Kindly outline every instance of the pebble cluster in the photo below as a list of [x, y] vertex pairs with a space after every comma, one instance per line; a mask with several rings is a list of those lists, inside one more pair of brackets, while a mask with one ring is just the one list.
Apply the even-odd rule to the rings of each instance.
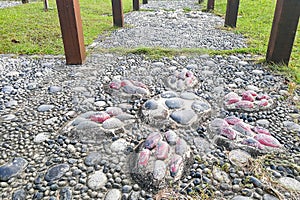
[[[59, 56], [30, 56], [0, 55], [0, 158], [0, 199], [43, 199], [47, 200], [70, 199], [148, 199], [177, 197], [201, 199], [298, 199], [300, 184], [299, 156], [300, 148], [300, 127], [298, 123], [300, 114], [290, 93], [283, 77], [275, 75], [260, 65], [252, 62], [257, 56], [242, 54], [224, 56], [220, 55], [176, 56], [172, 58], [151, 59], [141, 55], [96, 54], [92, 52], [83, 66], [68, 66], [64, 64], [64, 58]], [[236, 120], [243, 124], [237, 135], [242, 139], [243, 133], [248, 133], [247, 125], [251, 126], [251, 132], [259, 131], [253, 135], [270, 133], [273, 141], [280, 143], [280, 148], [264, 146], [264, 152], [257, 146], [238, 145], [233, 148], [216, 142], [211, 136], [210, 124], [216, 119]], [[147, 152], [146, 148], [153, 153], [149, 156], [149, 160], [158, 161], [157, 167], [166, 166], [166, 171], [177, 180], [172, 186], [157, 190], [145, 188], [138, 180], [133, 177], [130, 165], [134, 154], [137, 161], [141, 152]], [[224, 107], [224, 96], [233, 91], [252, 91], [267, 95], [274, 102], [269, 109], [251, 111], [240, 109], [229, 110]], [[176, 151], [177, 140], [170, 139], [174, 137], [186, 142], [186, 151], [192, 155], [188, 165], [181, 169]], [[168, 80], [182, 81], [194, 76], [195, 84], [180, 90], [169, 87]], [[166, 120], [167, 126], [153, 126], [161, 119], [155, 119], [151, 109], [156, 110], [156, 105], [168, 113]], [[153, 132], [161, 134], [160, 141], [164, 144], [151, 149]], [[196, 114], [194, 120], [180, 121], [173, 112], [179, 112], [182, 119], [189, 118], [191, 111]], [[231, 140], [218, 134], [225, 144], [240, 144], [238, 139]], [[165, 153], [169, 144], [171, 154], [167, 157]], [[176, 172], [184, 171], [177, 179]], [[166, 133], [172, 129], [176, 134]], [[163, 5], [172, 5], [173, 0]], [[253, 154], [250, 149], [258, 150]], [[140, 164], [146, 164], [142, 158]], [[296, 97], [300, 94], [296, 89]], [[227, 128], [236, 126], [229, 124]], [[165, 160], [168, 165], [162, 165]], [[131, 89], [124, 89], [126, 85]]]

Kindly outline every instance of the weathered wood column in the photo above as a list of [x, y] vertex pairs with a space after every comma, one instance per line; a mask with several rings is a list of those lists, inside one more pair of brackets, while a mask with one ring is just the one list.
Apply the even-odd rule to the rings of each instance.
[[82, 23], [80, 13], [80, 9], [78, 0], [56, 0], [59, 18], [63, 41], [64, 45], [64, 49], [66, 58], [66, 64], [82, 64], [86, 57], [84, 44], [84, 40], [82, 27]]
[[215, 0], [208, 0], [207, 3], [207, 11], [215, 10], [214, 9]]
[[124, 20], [122, 4], [122, 0], [112, 0], [112, 8], [113, 18], [113, 22], [114, 26], [123, 27], [124, 25]]
[[271, 31], [266, 58], [267, 62], [282, 63], [288, 65], [290, 58], [295, 37], [299, 20], [300, 10], [300, 0], [277, 0], [277, 3], [274, 15], [272, 28]]
[[225, 20], [225, 24], [226, 28], [228, 26], [234, 28], [236, 27], [238, 12], [239, 4], [239, 0], [227, 0], [227, 6]]
[[48, 0], [44, 0], [44, 11], [47, 12], [49, 8], [49, 5]]
[[140, 5], [139, 0], [133, 0], [133, 9], [134, 11], [138, 11], [140, 9]]

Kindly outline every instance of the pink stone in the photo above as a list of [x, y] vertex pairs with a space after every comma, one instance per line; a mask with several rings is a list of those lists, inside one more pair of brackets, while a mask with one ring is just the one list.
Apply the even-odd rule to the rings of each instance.
[[120, 85], [121, 83], [121, 87], [127, 86], [131, 86], [134, 84], [129, 80], [125, 80], [121, 81]]
[[256, 134], [252, 132], [251, 127], [251, 126], [243, 122], [238, 122], [240, 123], [236, 123], [233, 127], [233, 129], [245, 135], [252, 136]]
[[183, 160], [181, 156], [176, 154], [172, 157], [172, 158], [170, 162], [170, 173], [172, 177], [175, 177], [180, 169], [183, 165]]
[[169, 149], [170, 148], [167, 142], [161, 141], [160, 140], [157, 144], [156, 149], [155, 147], [156, 151], [156, 158], [160, 160], [164, 160], [168, 157]]
[[132, 81], [133, 84], [138, 87], [142, 88], [147, 89], [147, 86], [144, 84], [138, 81]]
[[254, 103], [249, 101], [244, 100], [240, 100], [242, 101], [237, 102], [237, 107], [243, 109], [249, 109], [254, 108]]
[[259, 100], [266, 99], [267, 100], [271, 98], [267, 95], [265, 94], [261, 94], [257, 96], [258, 101]]
[[150, 149], [150, 150], [154, 148], [161, 139], [162, 141], [162, 137], [161, 134], [157, 132], [154, 132], [150, 134], [147, 138], [145, 142], [145, 148]]
[[257, 126], [253, 128], [253, 131], [258, 134], [262, 134], [271, 135], [269, 131], [266, 129], [262, 127]]
[[235, 130], [228, 126], [225, 126], [221, 128], [220, 134], [226, 137], [231, 140], [234, 140], [236, 138], [237, 134], [237, 132]]
[[238, 123], [243, 121], [239, 118], [234, 116], [229, 116], [224, 119], [228, 124], [233, 125], [237, 124]]
[[192, 72], [191, 71], [187, 71], [186, 73], [186, 77], [192, 77], [193, 79], [194, 76]]
[[231, 92], [229, 93], [226, 95], [225, 94], [224, 100], [226, 101], [232, 98], [237, 98], [238, 100], [239, 96], [238, 94], [234, 92]]
[[255, 98], [252, 94], [251, 91], [247, 91], [243, 93], [242, 96], [242, 100], [253, 102], [254, 102]]
[[109, 87], [113, 89], [118, 89], [116, 90], [120, 89], [121, 85], [120, 82], [111, 82], [109, 85]]
[[110, 118], [110, 115], [108, 113], [104, 112], [100, 112], [96, 114], [91, 116], [90, 118], [91, 120], [92, 121], [100, 123], [102, 123], [106, 120]]
[[229, 98], [226, 102], [227, 106], [228, 105], [236, 103], [240, 101], [240, 98], [232, 97], [234, 98]]
[[244, 139], [242, 142], [242, 144], [243, 144], [257, 148], [262, 149], [264, 148], [262, 144], [258, 141], [253, 138], [246, 138], [248, 139]]
[[170, 130], [165, 133], [165, 137], [169, 144], [171, 145], [175, 145], [178, 139], [178, 137], [176, 133], [174, 131]]
[[262, 144], [266, 146], [275, 147], [280, 147], [281, 145], [279, 141], [275, 138], [272, 136], [264, 134], [258, 134], [253, 138], [255, 139], [261, 143]]
[[264, 107], [268, 106], [269, 102], [267, 101], [269, 100], [263, 99], [261, 101], [260, 100], [258, 104], [260, 107]]
[[138, 166], [145, 166], [143, 167], [147, 166], [151, 153], [152, 152], [148, 149], [143, 149], [139, 154]]

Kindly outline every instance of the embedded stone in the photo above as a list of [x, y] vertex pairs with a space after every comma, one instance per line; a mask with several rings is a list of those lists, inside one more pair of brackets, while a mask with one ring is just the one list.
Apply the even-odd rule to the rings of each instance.
[[120, 128], [124, 126], [124, 123], [120, 120], [116, 118], [110, 118], [106, 120], [105, 120], [102, 125], [103, 128], [106, 129], [116, 129]]
[[229, 116], [224, 119], [228, 124], [233, 125], [237, 124], [238, 123], [242, 122], [243, 121], [239, 118], [234, 116]]
[[198, 98], [199, 97], [195, 94], [191, 92], [182, 92], [180, 95], [181, 98], [183, 99], [190, 100], [194, 100]]
[[166, 91], [161, 94], [159, 95], [163, 98], [172, 98], [177, 97], [177, 94], [175, 92], [171, 91]]
[[26, 191], [24, 189], [20, 189], [15, 191], [14, 191], [12, 196], [12, 200], [26, 200]]
[[162, 180], [165, 176], [166, 172], [166, 163], [165, 165], [164, 161], [160, 160], [156, 160], [154, 165], [153, 174], [154, 179], [158, 180]]
[[279, 141], [277, 139], [270, 135], [262, 134], [258, 134], [253, 137], [262, 144], [266, 146], [275, 147], [281, 147], [281, 145]]
[[147, 100], [144, 105], [144, 108], [148, 110], [154, 110], [158, 108], [158, 106], [157, 102], [151, 99], [149, 100]]
[[238, 94], [234, 92], [231, 92], [229, 93], [224, 96], [224, 100], [227, 101], [230, 99], [239, 99], [239, 95]]
[[237, 134], [237, 132], [235, 130], [228, 126], [224, 126], [221, 128], [220, 135], [222, 135], [226, 137], [231, 140], [234, 140], [236, 138]]
[[254, 107], [254, 103], [249, 101], [243, 100], [240, 101], [236, 103], [237, 108], [243, 109], [246, 110], [253, 109]]
[[260, 143], [260, 142], [255, 139], [250, 137], [251, 138], [247, 138], [242, 141], [242, 145], [243, 144], [257, 148], [262, 149], [265, 147]]
[[169, 147], [168, 143], [163, 141], [159, 141], [157, 144], [156, 149], [156, 158], [160, 160], [164, 160], [168, 157], [169, 151]]
[[253, 129], [254, 132], [258, 134], [262, 134], [271, 135], [268, 129], [258, 126], [255, 126]]
[[40, 134], [36, 135], [33, 141], [35, 143], [41, 143], [49, 139], [50, 135], [46, 133], [38, 133]]
[[108, 113], [104, 112], [98, 112], [97, 114], [90, 116], [90, 119], [95, 122], [102, 123], [111, 117], [110, 116]]
[[41, 105], [36, 109], [40, 112], [45, 112], [51, 110], [56, 106], [53, 105]]
[[243, 122], [238, 122], [240, 123], [236, 123], [233, 127], [233, 129], [243, 134], [243, 135], [252, 136], [255, 134], [251, 131], [251, 126]]
[[109, 191], [106, 195], [104, 200], [121, 200], [122, 195], [120, 190], [116, 189], [113, 189]]
[[226, 101], [226, 104], [229, 105], [234, 104], [240, 101], [240, 98], [234, 98], [236, 97], [232, 98], [231, 98]]
[[87, 182], [87, 186], [91, 189], [94, 190], [98, 190], [103, 187], [104, 187], [107, 182], [107, 178], [105, 174], [101, 171], [96, 171], [94, 174], [90, 175]]
[[180, 155], [184, 155], [187, 151], [188, 150], [188, 146], [185, 140], [184, 140], [180, 138], [177, 140], [177, 142], [175, 148], [175, 150], [176, 154]]
[[70, 188], [66, 187], [64, 188], [62, 188], [59, 193], [59, 200], [72, 200], [72, 190]]
[[68, 170], [69, 172], [69, 168], [70, 168], [68, 164], [59, 164], [55, 165], [53, 167], [49, 168], [45, 176], [45, 180], [49, 182], [54, 181], [60, 179]]
[[210, 110], [211, 106], [207, 103], [202, 101], [196, 100], [198, 101], [194, 101], [192, 104], [192, 107], [195, 111], [200, 112], [204, 112]]
[[235, 149], [235, 150], [230, 151], [228, 156], [230, 161], [231, 161], [231, 163], [237, 166], [243, 166], [248, 163], [248, 162], [251, 157], [252, 156], [248, 153], [244, 151], [239, 149]]
[[111, 144], [110, 149], [114, 152], [122, 152], [126, 149], [127, 145], [127, 144], [126, 140], [121, 138], [122, 139], [119, 139], [115, 141]]
[[180, 169], [183, 168], [183, 160], [181, 156], [176, 154], [172, 157], [172, 158], [169, 165], [170, 169], [170, 173], [172, 177], [173, 177], [177, 176], [178, 172], [182, 170]]
[[258, 106], [261, 107], [267, 107], [269, 105], [269, 101], [265, 99], [262, 99], [262, 100], [258, 102]]
[[49, 92], [52, 93], [57, 93], [62, 91], [62, 87], [58, 86], [50, 86], [48, 89]]
[[300, 182], [297, 180], [293, 178], [287, 177], [283, 177], [278, 180], [280, 184], [282, 184], [285, 188], [295, 191], [299, 192], [300, 190]]
[[143, 149], [139, 154], [138, 165], [139, 167], [142, 166], [144, 167], [147, 166], [148, 162], [150, 158], [151, 152], [149, 149]]
[[175, 145], [178, 139], [178, 137], [176, 133], [174, 131], [170, 130], [166, 132], [165, 133], [165, 137], [169, 144], [171, 145]]
[[145, 148], [150, 149], [150, 150], [154, 148], [161, 139], [162, 141], [162, 137], [161, 134], [157, 132], [154, 132], [150, 134], [147, 138], [144, 145], [145, 145]]
[[18, 158], [14, 158], [12, 161], [1, 166], [0, 167], [0, 181], [7, 181], [11, 178], [19, 174], [27, 167], [28, 163], [28, 161], [20, 157], [16, 157]]
[[112, 116], [116, 116], [123, 113], [122, 109], [118, 107], [107, 107], [106, 109], [106, 113], [108, 113], [112, 118]]
[[177, 98], [170, 98], [165, 101], [166, 106], [170, 109], [178, 109], [182, 107], [184, 103], [185, 102], [181, 99]]
[[99, 153], [101, 152], [91, 152], [85, 159], [85, 165], [89, 166], [93, 166], [100, 163], [100, 162], [102, 158], [101, 154]]
[[196, 116], [195, 112], [192, 110], [181, 110], [177, 111], [174, 111], [170, 116], [174, 121], [178, 123], [183, 125], [187, 125], [187, 124], [191, 123]]

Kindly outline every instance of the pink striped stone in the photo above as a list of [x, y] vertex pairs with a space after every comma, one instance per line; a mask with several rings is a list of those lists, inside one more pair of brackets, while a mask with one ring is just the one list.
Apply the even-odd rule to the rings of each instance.
[[269, 130], [266, 129], [262, 127], [257, 126], [253, 128], [253, 131], [258, 134], [262, 134], [271, 135], [269, 131]]
[[265, 148], [264, 147], [260, 142], [253, 138], [246, 138], [248, 139], [244, 139], [242, 142], [242, 144], [243, 144], [257, 148], [261, 149]]
[[253, 96], [251, 91], [247, 91], [243, 93], [242, 96], [242, 100], [251, 101], [249, 102], [254, 102], [255, 98], [255, 96]]
[[100, 112], [96, 114], [91, 116], [90, 118], [91, 120], [92, 121], [100, 123], [102, 123], [106, 120], [110, 118], [110, 115], [108, 113], [104, 112]]
[[172, 177], [175, 177], [180, 169], [182, 166], [183, 168], [183, 160], [181, 156], [176, 154], [172, 157], [172, 158], [169, 165], [170, 169], [170, 173]]
[[233, 125], [237, 124], [238, 123], [243, 121], [239, 118], [234, 116], [229, 116], [224, 119], [228, 124]]
[[275, 138], [269, 135], [263, 134], [256, 134], [258, 135], [254, 136], [254, 140], [255, 139], [258, 141], [262, 144], [266, 146], [275, 147], [280, 147], [281, 145], [279, 141]]
[[237, 102], [237, 107], [243, 109], [249, 109], [254, 108], [254, 103], [249, 101], [244, 100], [240, 100], [242, 101]]
[[254, 134], [251, 129], [251, 126], [243, 122], [238, 122], [240, 123], [236, 123], [233, 127], [233, 129], [245, 135], [251, 136], [255, 135]]
[[156, 149], [155, 147], [156, 151], [156, 158], [160, 160], [164, 160], [168, 157], [169, 149], [170, 148], [167, 142], [161, 141], [160, 140], [157, 144]]
[[150, 149], [150, 150], [154, 148], [155, 146], [156, 148], [157, 143], [162, 140], [162, 138], [161, 134], [157, 132], [154, 132], [150, 134], [147, 138], [145, 142], [145, 148]]
[[143, 149], [139, 154], [138, 166], [142, 166], [146, 167], [150, 158], [151, 152], [149, 149]]
[[226, 137], [231, 140], [234, 140], [236, 138], [237, 134], [237, 132], [235, 130], [228, 126], [225, 126], [221, 128], [220, 134]]
[[258, 102], [258, 105], [261, 107], [265, 107], [269, 105], [269, 104], [268, 100], [264, 99], [262, 99], [262, 100]]

